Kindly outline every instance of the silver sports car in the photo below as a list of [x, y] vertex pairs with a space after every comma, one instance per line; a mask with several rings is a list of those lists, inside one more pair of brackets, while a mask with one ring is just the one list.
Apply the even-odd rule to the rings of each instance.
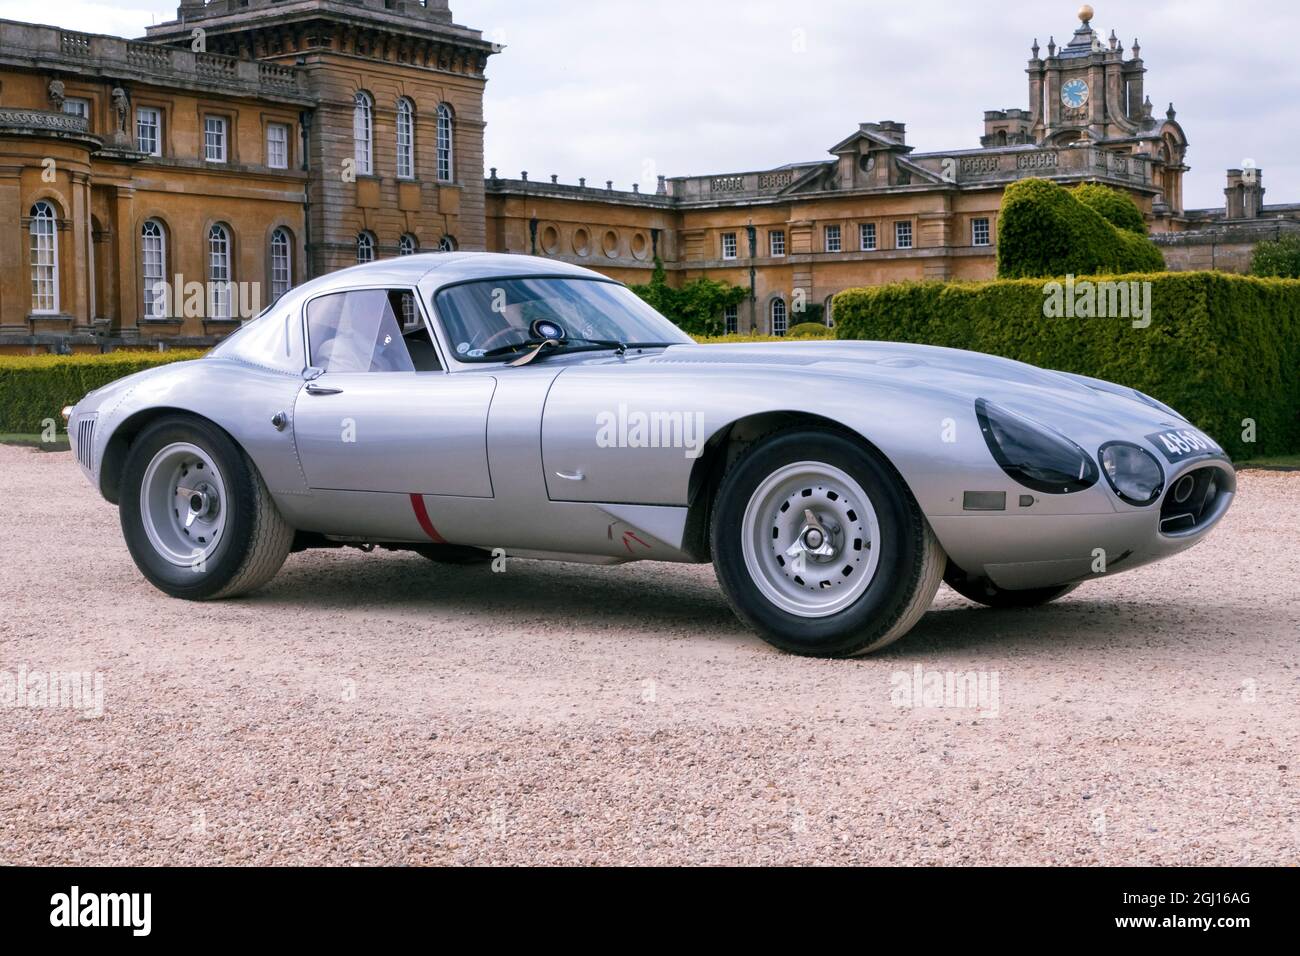
[[1132, 389], [981, 354], [914, 345], [844, 341], [698, 345], [622, 285], [586, 269], [533, 257], [455, 253], [402, 257], [342, 270], [296, 288], [201, 359], [142, 372], [98, 389], [65, 413], [80, 466], [106, 499], [118, 505], [126, 543], [141, 572], [162, 591], [186, 600], [232, 597], [264, 585], [295, 549], [349, 546], [406, 550], [443, 562], [492, 561], [493, 555], [601, 563], [647, 560], [712, 563], [735, 613], [775, 646], [799, 654], [839, 657], [872, 652], [902, 637], [925, 612], [942, 580], [974, 602], [1022, 607], [1051, 601], [1091, 578], [1137, 567], [1194, 545], [1222, 518], [1235, 493], [1234, 469], [1219, 447], [1172, 409]]

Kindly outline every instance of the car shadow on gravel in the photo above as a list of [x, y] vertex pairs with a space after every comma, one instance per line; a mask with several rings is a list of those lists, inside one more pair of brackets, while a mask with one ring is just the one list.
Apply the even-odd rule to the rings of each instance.
[[940, 653], [964, 653], [1015, 654], [1096, 652], [1098, 658], [1137, 649], [1145, 656], [1165, 648], [1170, 653], [1185, 653], [1189, 644], [1200, 645], [1217, 657], [1233, 653], [1233, 645], [1239, 643], [1244, 654], [1253, 642], [1251, 632], [1266, 625], [1268, 616], [1236, 607], [1185, 607], [1174, 603], [1075, 598], [1035, 608], [994, 609], [968, 604], [932, 608], [906, 638], [878, 655], [904, 658]]
[[441, 564], [403, 554], [338, 554], [309, 566], [291, 560], [268, 587], [244, 600], [261, 605], [291, 606], [299, 604], [321, 610], [426, 611], [430, 613], [531, 618], [544, 616], [565, 627], [624, 628], [668, 627], [689, 624], [710, 635], [736, 636], [749, 634], [729, 608], [710, 570], [657, 564], [600, 566], [518, 559], [510, 560], [504, 573], [493, 573], [490, 564], [459, 565]]

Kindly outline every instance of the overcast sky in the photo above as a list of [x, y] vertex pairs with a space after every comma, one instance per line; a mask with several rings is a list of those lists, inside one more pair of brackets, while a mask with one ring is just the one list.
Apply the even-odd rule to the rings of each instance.
[[[976, 147], [985, 109], [1027, 107], [1026, 65], [1032, 40], [1066, 42], [1078, 24], [1076, 2], [896, 0], [599, 0], [528, 3], [517, 0], [451, 0], [455, 19], [508, 47], [488, 63], [486, 162], [505, 176], [560, 177], [652, 189], [656, 177], [750, 170], [828, 157], [826, 150], [866, 121], [893, 119], [907, 124], [908, 142], [920, 151]], [[1223, 205], [1224, 171], [1250, 158], [1263, 169], [1268, 203], [1300, 202], [1300, 62], [1295, 45], [1300, 32], [1300, 5], [1293, 0], [1258, 0], [1252, 3], [1199, 0], [1094, 0], [1095, 24], [1107, 37], [1113, 27], [1127, 49], [1138, 36], [1147, 68], [1146, 85], [1159, 117], [1172, 99], [1190, 143], [1184, 201], [1188, 208]], [[58, 0], [0, 0], [0, 17], [135, 37], [150, 23], [174, 18], [178, 0]]]

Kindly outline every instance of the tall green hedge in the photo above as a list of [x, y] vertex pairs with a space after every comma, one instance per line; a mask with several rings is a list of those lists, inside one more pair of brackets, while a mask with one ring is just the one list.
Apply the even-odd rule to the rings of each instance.
[[0, 433], [40, 434], [45, 419], [53, 419], [61, 430], [64, 426], [59, 413], [63, 406], [76, 403], [87, 393], [121, 377], [155, 366], [201, 357], [202, 351], [178, 350], [165, 352], [132, 352], [122, 351], [105, 354], [79, 355], [0, 356]]
[[[1078, 373], [1133, 387], [1174, 407], [1222, 444], [1233, 457], [1249, 458], [1300, 451], [1300, 280], [1245, 277], [1216, 272], [1187, 272], [1111, 277], [1117, 281], [1150, 282], [1150, 325], [1137, 329], [1128, 318], [1046, 318], [1047, 282], [1040, 280], [1002, 280], [980, 283], [905, 283], [845, 291], [834, 298], [838, 338], [914, 342], [972, 350], [1012, 358], [1045, 368]], [[1255, 421], [1255, 443], [1243, 441], [1245, 419]]]
[[1141, 215], [1130, 199], [1103, 186], [1092, 186], [1083, 191], [1072, 191], [1046, 179], [1025, 179], [1011, 185], [1004, 192], [998, 224], [997, 268], [999, 278], [1037, 277], [1159, 271], [1165, 266], [1161, 250], [1142, 233], [1115, 225], [1113, 220], [1132, 224], [1132, 217], [1122, 210], [1126, 202], [1141, 220]]

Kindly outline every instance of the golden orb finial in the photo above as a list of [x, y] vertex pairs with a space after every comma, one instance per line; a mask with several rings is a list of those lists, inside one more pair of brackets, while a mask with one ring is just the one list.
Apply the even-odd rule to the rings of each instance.
[[1078, 11], [1078, 16], [1081, 21], [1086, 24], [1090, 23], [1094, 16], [1094, 10], [1092, 6], [1085, 3]]

